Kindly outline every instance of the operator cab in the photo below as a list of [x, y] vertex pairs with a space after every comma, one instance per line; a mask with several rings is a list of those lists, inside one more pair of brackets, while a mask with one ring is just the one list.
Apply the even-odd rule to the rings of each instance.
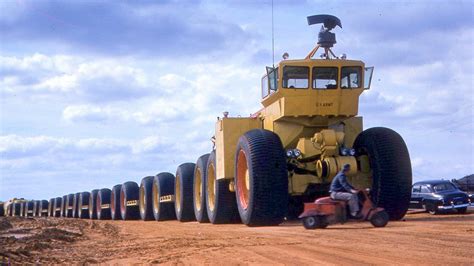
[[[322, 90], [355, 89], [370, 89], [373, 67], [364, 67], [363, 62], [350, 60], [332, 60], [328, 63], [325, 59], [317, 60], [312, 59], [310, 60], [286, 60], [281, 62], [277, 68], [267, 67], [267, 74], [262, 77], [262, 98], [265, 98], [281, 89], [294, 89], [303, 90], [307, 89]], [[281, 75], [282, 79], [279, 78]]]
[[[373, 67], [365, 67], [364, 62], [357, 60], [347, 60], [345, 54], [340, 58], [334, 55], [331, 49], [336, 42], [335, 34], [329, 31], [337, 26], [342, 27], [339, 19], [329, 15], [317, 15], [308, 17], [308, 25], [323, 23], [324, 26], [319, 33], [317, 46], [303, 59], [295, 60], [287, 60], [288, 55], [285, 53], [281, 62], [275, 67], [266, 67], [266, 73], [262, 78], [262, 105], [273, 113], [278, 113], [278, 117], [291, 116], [355, 116], [358, 112], [358, 102], [360, 94], [366, 89], [370, 89]], [[319, 48], [324, 49], [321, 59], [312, 59]]]

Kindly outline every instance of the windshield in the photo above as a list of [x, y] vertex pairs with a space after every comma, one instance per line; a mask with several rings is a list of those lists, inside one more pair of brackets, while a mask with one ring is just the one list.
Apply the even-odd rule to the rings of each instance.
[[456, 189], [451, 183], [443, 183], [435, 185], [434, 184], [433, 188], [435, 192], [441, 192], [452, 191]]
[[291, 66], [285, 66], [283, 69], [283, 87], [286, 88], [303, 89], [307, 89], [308, 87], [309, 73], [309, 67]]
[[353, 88], [360, 88], [361, 86], [361, 68], [359, 67], [342, 67], [341, 72], [341, 87], [342, 89]]

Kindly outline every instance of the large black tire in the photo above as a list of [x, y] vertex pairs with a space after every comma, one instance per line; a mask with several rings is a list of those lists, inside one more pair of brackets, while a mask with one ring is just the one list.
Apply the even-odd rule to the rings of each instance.
[[62, 209], [62, 197], [57, 197], [56, 199], [55, 197], [54, 206], [54, 217], [61, 217]]
[[124, 183], [121, 188], [120, 202], [121, 212], [121, 216], [123, 220], [135, 220], [140, 218], [139, 209], [139, 187], [137, 183], [129, 181]]
[[180, 222], [194, 221], [195, 219], [193, 203], [193, 176], [195, 165], [194, 163], [186, 163], [179, 165], [176, 172], [175, 189], [174, 193], [175, 197], [175, 209], [177, 220], [182, 221]]
[[74, 217], [73, 216], [73, 208], [74, 194], [68, 194], [66, 198], [66, 202], [65, 217], [70, 218]]
[[[12, 216], [23, 216], [24, 214], [25, 207], [22, 208], [22, 204], [23, 203], [23, 204], [24, 207], [24, 203], [23, 201], [22, 203], [17, 203], [13, 203], [12, 210]], [[21, 214], [21, 212], [23, 209], [23, 214]]]
[[195, 216], [197, 221], [201, 223], [209, 222], [206, 206], [206, 189], [205, 185], [206, 185], [205, 181], [207, 177], [207, 164], [210, 154], [205, 154], [198, 158], [195, 166], [193, 178], [193, 203]]
[[370, 166], [373, 174], [372, 179], [371, 198], [376, 206], [384, 208], [388, 214], [391, 220], [399, 220], [403, 218], [407, 211], [409, 206], [411, 196], [412, 176], [412, 171], [409, 153], [406, 144], [400, 135], [391, 129], [380, 127], [368, 129], [359, 134], [355, 140], [354, 145], [357, 155], [368, 155]]
[[175, 211], [173, 198], [175, 186], [175, 176], [170, 173], [160, 173], [154, 177], [153, 184], [153, 214], [156, 221], [172, 220], [176, 219], [176, 215]]
[[73, 206], [72, 213], [72, 217], [75, 218], [79, 218], [79, 206], [80, 194], [82, 193], [75, 193], [73, 199], [73, 203], [72, 208]]
[[66, 217], [67, 203], [67, 195], [65, 195], [62, 197], [61, 204], [61, 208], [60, 217]]
[[54, 217], [55, 209], [54, 211], [55, 205], [55, 198], [51, 198], [49, 201], [48, 206], [48, 217]]
[[[19, 206], [20, 210], [18, 215], [17, 216], [15, 211], [13, 211], [13, 215], [11, 216], [16, 216], [25, 217], [26, 210], [24, 201], [19, 203], [14, 203], [12, 204], [17, 204]], [[16, 206], [15, 207], [16, 209]]]
[[33, 217], [34, 212], [33, 211], [34, 205], [34, 201], [27, 201], [25, 204], [25, 212], [24, 216], [27, 217]]
[[90, 218], [89, 213], [89, 207], [90, 201], [89, 203], [90, 197], [90, 192], [82, 192], [79, 197], [78, 216], [78, 218], [83, 219], [88, 219]]
[[152, 195], [153, 187], [153, 182], [154, 176], [147, 176], [142, 179], [140, 185], [139, 196], [139, 200], [140, 218], [145, 221], [151, 220], [154, 219], [153, 212], [153, 199]]
[[0, 217], [6, 216], [5, 215], [4, 203], [0, 203]]
[[97, 197], [96, 207], [97, 217], [98, 220], [107, 220], [111, 219], [110, 203], [111, 195], [111, 190], [107, 188], [104, 188], [99, 190]]
[[111, 219], [114, 220], [120, 220], [122, 219], [121, 215], [120, 206], [120, 197], [122, 184], [118, 184], [113, 187], [111, 191], [111, 197], [110, 201], [111, 211]]
[[39, 217], [40, 213], [39, 214], [40, 202], [39, 200], [34, 200], [33, 203], [33, 208], [32, 212], [33, 210], [32, 216], [35, 217]]
[[255, 129], [247, 132], [239, 138], [236, 151], [235, 160], [235, 174], [236, 194], [237, 204], [241, 219], [244, 224], [251, 226], [270, 226], [280, 224], [283, 220], [287, 211], [288, 203], [288, 174], [286, 162], [286, 156], [280, 138], [274, 133], [267, 130]]
[[97, 197], [99, 190], [97, 189], [95, 189], [90, 192], [89, 203], [89, 219], [97, 219]]
[[7, 210], [7, 216], [11, 217], [12, 215], [13, 217], [13, 203], [12, 203], [8, 205]]
[[216, 175], [216, 154], [214, 150], [208, 158], [205, 183], [206, 191], [206, 208], [209, 220], [213, 224], [222, 224], [238, 222], [239, 221], [237, 208], [236, 204], [235, 193], [229, 191], [229, 179], [223, 179], [217, 180]]
[[46, 200], [41, 200], [40, 202], [39, 200], [38, 216], [41, 217], [47, 217], [48, 215], [48, 210], [49, 212], [48, 206], [49, 208], [49, 202]]

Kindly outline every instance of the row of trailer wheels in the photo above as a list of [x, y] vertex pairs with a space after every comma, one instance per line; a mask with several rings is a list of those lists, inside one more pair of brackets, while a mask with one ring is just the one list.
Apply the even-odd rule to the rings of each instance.
[[97, 189], [91, 191], [65, 195], [61, 197], [52, 198], [48, 201], [28, 201], [11, 204], [11, 216], [41, 216], [107, 220], [105, 219], [119, 220], [154, 220], [158, 221], [169, 220], [208, 222], [216, 224], [242, 222], [248, 225], [275, 225], [281, 223], [284, 217], [287, 206], [288, 190], [285, 155], [279, 137], [272, 132], [261, 130], [248, 131], [238, 142], [236, 157], [236, 167], [235, 190], [229, 185], [232, 180], [216, 178], [216, 151], [200, 156], [196, 163], [185, 163], [178, 166], [175, 175], [168, 173], [160, 173], [155, 176], [144, 177], [139, 184], [135, 182], [128, 182], [109, 188]]

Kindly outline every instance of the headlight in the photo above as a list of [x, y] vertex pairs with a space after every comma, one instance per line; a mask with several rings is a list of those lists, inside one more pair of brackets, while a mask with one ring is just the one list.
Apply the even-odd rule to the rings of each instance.
[[293, 153], [295, 157], [299, 157], [301, 155], [301, 151], [297, 149], [295, 149], [294, 148]]
[[296, 149], [288, 149], [286, 152], [286, 156], [289, 158], [296, 158], [300, 157], [302, 153], [301, 152], [300, 150]]
[[293, 150], [288, 150], [287, 149], [286, 154], [288, 158], [293, 158], [294, 157]]
[[349, 153], [348, 149], [344, 148], [341, 148], [340, 153], [342, 156], [347, 156]]

